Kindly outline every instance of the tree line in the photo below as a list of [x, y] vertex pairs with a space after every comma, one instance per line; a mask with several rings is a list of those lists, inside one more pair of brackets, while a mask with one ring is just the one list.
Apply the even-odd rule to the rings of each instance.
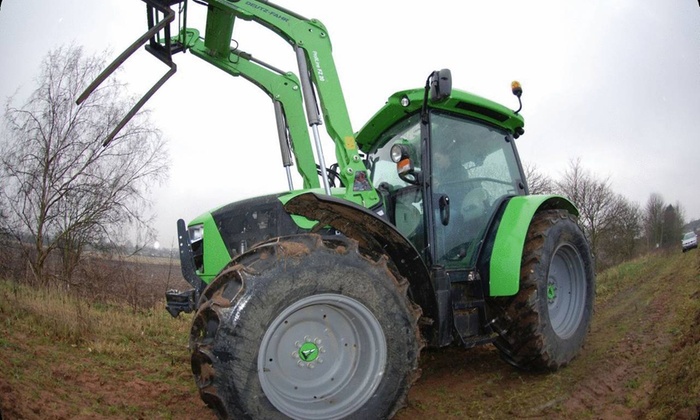
[[[139, 112], [106, 147], [103, 141], [135, 101], [126, 94], [126, 85], [113, 75], [78, 106], [76, 99], [105, 66], [104, 55], [86, 55], [81, 47], [69, 46], [52, 50], [42, 61], [36, 87], [22, 106], [15, 106], [11, 97], [5, 106], [0, 137], [0, 243], [12, 240], [17, 244], [31, 280], [45, 284], [51, 278], [70, 280], [87, 247], [118, 249], [129, 240], [126, 233], [137, 231], [141, 245], [151, 241], [154, 236], [147, 213], [151, 205], [148, 196], [151, 187], [167, 180], [169, 160], [163, 137], [150, 119], [148, 111]], [[556, 193], [570, 198], [580, 210], [579, 222], [591, 245], [599, 269], [611, 266], [653, 249], [678, 247], [685, 219], [681, 206], [665, 203], [660, 193], [651, 194], [644, 209], [613, 191], [608, 178], [598, 178], [583, 168], [580, 160], [573, 160], [561, 179], [554, 180], [540, 173], [535, 166], [526, 166], [526, 174], [531, 194]], [[46, 269], [50, 256], [59, 261], [58, 268]]]
[[560, 179], [553, 179], [540, 172], [535, 165], [525, 165], [526, 176], [531, 194], [560, 194], [570, 199], [579, 209], [579, 223], [590, 243], [591, 249], [596, 260], [596, 266], [598, 270], [613, 266], [647, 252], [659, 249], [679, 249], [685, 223], [684, 211], [680, 203], [672, 204], [666, 203], [660, 193], [651, 193], [644, 207], [613, 191], [610, 179], [597, 177], [583, 167], [580, 158], [571, 161]]

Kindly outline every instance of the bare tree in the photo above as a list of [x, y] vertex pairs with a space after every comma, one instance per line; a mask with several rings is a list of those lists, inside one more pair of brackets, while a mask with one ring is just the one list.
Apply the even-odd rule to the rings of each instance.
[[683, 233], [682, 229], [684, 224], [682, 217], [682, 212], [680, 209], [680, 205], [674, 206], [669, 204], [664, 210], [663, 217], [663, 233], [661, 242], [663, 248], [671, 248], [678, 247]]
[[601, 263], [599, 264], [601, 268], [618, 264], [636, 256], [638, 252], [638, 245], [641, 239], [642, 223], [642, 213], [638, 205], [629, 201], [621, 195], [617, 195], [613, 205], [615, 209], [611, 213], [612, 220], [607, 225], [600, 236], [599, 246]]
[[[677, 221], [680, 225], [681, 232], [683, 228], [686, 224], [686, 213], [685, 209], [681, 204], [680, 202], [676, 201], [675, 210], [676, 211]], [[681, 234], [682, 236], [682, 231]]]
[[644, 231], [649, 249], [662, 248], [671, 248], [679, 246], [685, 223], [685, 211], [678, 201], [675, 206], [666, 203], [660, 193], [652, 193], [649, 198], [645, 207], [643, 219]]
[[3, 181], [0, 193], [5, 204], [5, 216], [0, 225], [22, 244], [34, 277], [45, 282], [45, 266], [48, 257], [54, 250], [62, 250], [63, 274], [69, 276], [87, 243], [117, 237], [127, 228], [139, 225], [146, 230], [144, 215], [150, 204], [147, 198], [150, 186], [159, 184], [167, 178], [168, 158], [163, 138], [150, 122], [147, 113], [141, 113], [127, 125], [108, 147], [102, 147], [101, 142], [127, 111], [131, 100], [125, 97], [125, 86], [115, 78], [105, 83], [79, 106], [74, 103], [79, 94], [104, 66], [104, 59], [97, 56], [86, 56], [80, 47], [63, 47], [50, 52], [43, 61], [36, 89], [21, 108], [12, 107], [10, 99], [5, 108], [3, 135], [0, 139], [0, 177]]
[[546, 175], [539, 171], [539, 170], [535, 164], [525, 164], [524, 167], [525, 176], [527, 181], [529, 192], [531, 194], [549, 194], [554, 192], [554, 182]]
[[625, 231], [635, 237], [639, 231], [639, 219], [636, 214], [635, 206], [613, 191], [608, 179], [598, 179], [583, 168], [579, 159], [570, 161], [569, 169], [565, 173], [562, 180], [555, 183], [558, 191], [572, 200], [580, 210], [579, 221], [591, 245], [592, 250], [598, 261], [598, 268], [610, 265], [606, 258], [614, 248], [623, 246], [622, 241], [629, 240], [629, 236], [620, 234]]
[[573, 201], [580, 211], [579, 221], [590, 242], [594, 254], [597, 254], [598, 234], [601, 228], [601, 223], [605, 222], [603, 217], [614, 194], [610, 188], [608, 180], [596, 180], [588, 171], [584, 170], [579, 159], [570, 161], [569, 167], [564, 174], [563, 179], [556, 182], [556, 189]]
[[663, 231], [663, 215], [666, 205], [661, 195], [657, 193], [652, 193], [647, 201], [644, 213], [644, 225], [645, 235], [647, 239], [647, 245], [650, 250], [661, 246]]

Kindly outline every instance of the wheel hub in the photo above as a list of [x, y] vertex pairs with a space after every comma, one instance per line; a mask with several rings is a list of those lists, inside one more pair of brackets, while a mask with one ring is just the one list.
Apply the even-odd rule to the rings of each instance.
[[336, 294], [320, 294], [306, 297], [290, 305], [272, 321], [261, 341], [258, 356], [258, 376], [265, 395], [278, 410], [292, 418], [314, 419], [339, 418], [348, 416], [368, 401], [382, 379], [387, 358], [387, 345], [381, 326], [370, 310], [355, 299]]
[[323, 359], [319, 355], [326, 350], [321, 346], [322, 340], [316, 337], [313, 341], [304, 340], [303, 344], [297, 342], [298, 351], [294, 352], [292, 356], [299, 360], [297, 361], [298, 366], [311, 368], [315, 367], [314, 362], [323, 363]]
[[550, 281], [547, 288], [547, 295], [548, 303], [551, 304], [556, 300], [557, 294], [557, 288], [556, 283]]

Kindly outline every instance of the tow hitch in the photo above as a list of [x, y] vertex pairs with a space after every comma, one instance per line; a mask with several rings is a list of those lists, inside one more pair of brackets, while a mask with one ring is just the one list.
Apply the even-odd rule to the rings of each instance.
[[195, 289], [191, 289], [183, 291], [172, 289], [167, 291], [166, 292], [166, 309], [173, 317], [177, 317], [181, 312], [190, 313], [196, 309], [196, 303], [197, 293]]

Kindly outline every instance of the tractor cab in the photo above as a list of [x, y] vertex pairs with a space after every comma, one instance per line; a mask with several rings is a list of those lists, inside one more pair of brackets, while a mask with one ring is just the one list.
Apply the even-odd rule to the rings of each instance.
[[[368, 165], [371, 171], [371, 181], [383, 197], [388, 217], [398, 230], [410, 240], [423, 257], [427, 266], [438, 265], [450, 269], [475, 269], [489, 227], [500, 206], [510, 198], [527, 192], [514, 140], [515, 130], [474, 115], [464, 115], [464, 104], [474, 104], [473, 96], [454, 91], [452, 100], [438, 108], [431, 107], [424, 113], [418, 108], [386, 129], [368, 150]], [[472, 106], [472, 114], [479, 110], [493, 117], [504, 119], [484, 107]], [[451, 103], [463, 106], [449, 109]], [[398, 100], [398, 105], [411, 102]]]

